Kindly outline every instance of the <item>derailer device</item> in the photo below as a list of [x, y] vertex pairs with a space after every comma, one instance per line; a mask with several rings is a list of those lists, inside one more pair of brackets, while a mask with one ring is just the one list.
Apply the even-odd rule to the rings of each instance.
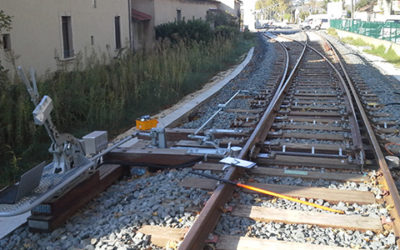
[[39, 102], [39, 95], [33, 70], [31, 70], [31, 80], [28, 80], [21, 67], [18, 67], [18, 73], [26, 87], [32, 102], [36, 106], [33, 112], [33, 117], [36, 125], [44, 126], [51, 140], [51, 145], [48, 151], [53, 154], [53, 161], [48, 164], [42, 163], [22, 175], [18, 184], [12, 185], [0, 191], [0, 217], [7, 216], [12, 216], [24, 213], [32, 209], [47, 200], [55, 196], [59, 196], [72, 188], [88, 177], [101, 165], [103, 156], [123, 144], [132, 139], [132, 134], [109, 147], [106, 131], [95, 131], [85, 136], [80, 140], [69, 134], [58, 132], [51, 118], [51, 113], [53, 109], [53, 100], [48, 96], [44, 96]]
[[39, 103], [39, 96], [33, 70], [31, 70], [31, 77], [32, 85], [21, 68], [19, 66], [18, 70], [18, 74], [26, 86], [27, 89], [33, 103], [36, 107], [33, 112], [35, 124], [44, 126], [52, 142], [48, 152], [53, 153], [53, 173], [63, 173], [73, 168], [82, 164], [86, 160], [84, 148], [81, 142], [72, 135], [65, 133], [59, 133], [51, 119], [51, 112], [53, 109], [53, 100], [46, 94]]

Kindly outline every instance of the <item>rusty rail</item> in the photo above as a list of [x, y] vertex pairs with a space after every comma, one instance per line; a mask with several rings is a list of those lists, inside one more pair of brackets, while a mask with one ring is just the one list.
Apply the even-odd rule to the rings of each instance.
[[374, 152], [379, 168], [383, 175], [384, 184], [390, 195], [386, 196], [386, 199], [394, 206], [394, 210], [391, 210], [391, 215], [395, 218], [394, 223], [394, 228], [396, 236], [400, 236], [400, 196], [393, 179], [389, 169], [378, 141], [375, 135], [374, 131], [365, 111], [361, 102], [358, 96], [351, 79], [348, 74], [341, 60], [340, 60], [335, 47], [327, 40], [326, 41], [327, 43], [333, 51], [335, 56], [338, 60], [341, 68], [344, 74], [351, 92], [361, 116], [363, 124], [366, 127], [368, 138], [374, 150]]
[[346, 96], [345, 102], [346, 100], [346, 106], [352, 114], [350, 117], [350, 119], [353, 143], [355, 147], [355, 149], [359, 150], [359, 154], [361, 167], [361, 171], [363, 171], [363, 166], [365, 161], [364, 156], [365, 158], [365, 153], [363, 147], [362, 139], [359, 126], [357, 120], [356, 111], [353, 102], [351, 98], [354, 93], [350, 91], [347, 85], [345, 80], [342, 76], [338, 70], [329, 60], [329, 59], [320, 52], [314, 48], [308, 45], [307, 45], [309, 49], [313, 50], [315, 52], [325, 59], [326, 61], [337, 74], [340, 80], [341, 85], [340, 86], [345, 90]]
[[[220, 184], [215, 190], [198, 217], [186, 235], [179, 249], [202, 249], [205, 241], [216, 225], [221, 214], [221, 208], [231, 196], [233, 193], [234, 188], [232, 185], [224, 184]], [[294, 76], [294, 72], [297, 68], [306, 50], [306, 46], [305, 45], [300, 57], [290, 75], [286, 79], [287, 69], [289, 66], [289, 59], [286, 47], [279, 43], [286, 52], [286, 63], [284, 73], [272, 99], [269, 105], [249, 139], [239, 154], [238, 158], [244, 159], [248, 159], [249, 152], [254, 149], [254, 145], [266, 137], [266, 132], [271, 125], [273, 120], [272, 118], [280, 102], [283, 100], [282, 95], [289, 85], [289, 83]], [[241, 174], [243, 170], [231, 166], [226, 174], [223, 179], [234, 180]]]
[[[352, 116], [350, 116], [351, 129], [352, 133], [352, 138], [355, 149], [359, 150], [359, 155], [361, 167], [361, 171], [363, 171], [363, 166], [365, 162], [365, 152], [363, 146], [359, 125], [357, 121], [356, 111], [351, 97], [352, 97], [353, 92], [350, 91], [347, 85], [345, 80], [336, 67], [330, 62], [328, 58], [319, 51], [307, 44], [306, 46], [311, 50], [318, 54], [322, 58], [327, 62], [330, 67], [334, 70], [339, 78], [341, 88], [345, 91], [346, 95], [345, 103], [347, 108], [351, 112]], [[291, 39], [293, 42], [301, 43], [301, 42]], [[342, 62], [337, 58], [340, 63]], [[286, 38], [289, 39], [291, 38]]]

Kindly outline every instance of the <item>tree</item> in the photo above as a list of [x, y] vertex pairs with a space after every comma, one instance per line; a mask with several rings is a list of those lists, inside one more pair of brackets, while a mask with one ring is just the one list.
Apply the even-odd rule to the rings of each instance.
[[372, 8], [372, 5], [376, 4], [377, 0], [361, 0], [357, 2], [355, 6], [355, 9], [358, 10], [367, 6], [371, 6]]
[[310, 14], [310, 13], [306, 11], [302, 11], [299, 13], [299, 17], [303, 22]]
[[260, 10], [266, 19], [278, 18], [282, 20], [285, 13], [289, 12], [289, 0], [258, 0], [256, 3], [256, 10]]

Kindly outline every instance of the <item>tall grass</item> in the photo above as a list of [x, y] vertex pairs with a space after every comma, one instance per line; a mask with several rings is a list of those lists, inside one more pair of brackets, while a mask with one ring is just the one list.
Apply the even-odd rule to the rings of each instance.
[[342, 42], [350, 44], [356, 46], [361, 46], [365, 47], [367, 46], [371, 48], [367, 49], [362, 50], [367, 53], [381, 57], [386, 60], [386, 61], [394, 64], [398, 67], [400, 67], [400, 57], [391, 46], [388, 50], [384, 45], [376, 46], [374, 45], [366, 42], [360, 38], [356, 39], [355, 39], [351, 37], [346, 37], [341, 39]]
[[355, 39], [351, 37], [345, 37], [341, 39], [344, 43], [346, 43], [356, 46], [369, 46], [369, 44], [360, 38]]
[[330, 35], [338, 38], [339, 37], [337, 33], [336, 29], [330, 27], [330, 28], [327, 29], [327, 33]]
[[382, 57], [383, 58], [387, 61], [394, 64], [399, 67], [400, 65], [400, 56], [395, 52], [393, 48], [386, 49], [386, 47], [382, 45], [378, 46], [371, 46], [371, 49], [364, 50], [365, 52]]
[[[173, 104], [179, 100], [185, 95], [198, 89], [215, 73], [234, 63], [253, 43], [252, 39], [245, 39], [242, 35], [229, 37], [218, 36], [208, 42], [188, 40], [172, 43], [167, 41], [159, 42], [151, 53], [140, 52], [123, 54], [119, 59], [111, 59], [111, 63], [105, 64], [105, 55], [98, 55], [92, 53], [84, 58], [76, 61], [74, 71], [59, 71], [47, 79], [38, 83], [39, 93], [48, 95], [53, 99], [54, 105], [53, 118], [60, 132], [67, 132], [79, 137], [93, 130], [108, 130], [112, 137], [128, 127], [134, 126], [136, 118], [144, 114], [152, 114]], [[23, 172], [32, 167], [37, 162], [51, 158], [46, 148], [51, 144], [43, 128], [34, 126], [31, 113], [34, 108], [25, 89], [21, 83], [12, 83], [2, 81], [0, 87], [0, 187], [8, 184], [13, 181]]]

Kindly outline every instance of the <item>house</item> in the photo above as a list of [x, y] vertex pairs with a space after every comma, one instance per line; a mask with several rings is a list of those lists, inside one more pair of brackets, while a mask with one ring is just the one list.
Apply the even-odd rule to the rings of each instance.
[[130, 20], [131, 28], [131, 32], [130, 39], [131, 45], [130, 47], [134, 50], [148, 50], [152, 48], [155, 40], [155, 34], [154, 30], [155, 22], [154, 0], [132, 0], [128, 3], [132, 5], [127, 8], [131, 10], [131, 16]]
[[4, 67], [13, 71], [17, 65], [21, 65], [25, 68], [34, 67], [40, 76], [49, 71], [54, 71], [61, 67], [68, 67], [73, 63], [79, 54], [96, 52], [97, 54], [106, 53], [112, 56], [116, 56], [120, 50], [129, 47], [129, 14], [127, 0], [115, 0], [111, 1], [105, 0], [76, 1], [66, 0], [62, 1], [42, 0], [31, 1], [27, 0], [2, 0], [1, 9], [8, 15], [12, 16], [12, 29], [5, 34], [1, 34], [2, 46], [0, 53], [0, 58]]
[[68, 69], [73, 67], [79, 59], [85, 58], [94, 52], [98, 55], [106, 54], [108, 58], [116, 57], [128, 49], [137, 50], [152, 50], [155, 40], [155, 26], [165, 23], [184, 20], [197, 19], [206, 20], [207, 11], [220, 8], [227, 12], [239, 14], [239, 0], [112, 0], [93, 0], [79, 1], [65, 0], [61, 1], [43, 0], [30, 1], [26, 0], [2, 0], [1, 9], [8, 15], [12, 16], [12, 29], [8, 32], [1, 35], [0, 59], [4, 67], [10, 70], [10, 76], [14, 75], [16, 66], [22, 65], [25, 69], [34, 67], [39, 77], [47, 72], [53, 72], [59, 69]]
[[154, 42], [154, 28], [161, 24], [172, 22], [197, 19], [206, 20], [207, 14], [210, 10], [218, 10], [223, 11], [239, 19], [240, 17], [240, 0], [131, 0], [132, 16], [132, 35], [131, 33], [132, 42], [131, 47], [136, 50], [141, 49], [146, 49], [151, 48]]
[[256, 21], [255, 16], [255, 8], [257, 0], [244, 0], [243, 5], [241, 11], [243, 14], [243, 28], [245, 29], [249, 29], [250, 31], [254, 31], [256, 30], [255, 25]]
[[154, 0], [154, 22], [155, 26], [165, 23], [184, 20], [199, 19], [206, 20], [207, 10], [214, 9], [218, 8], [219, 2], [211, 0]]
[[219, 4], [218, 8], [221, 10], [226, 12], [235, 17], [240, 18], [240, 11], [241, 1], [237, 0], [218, 0]]

